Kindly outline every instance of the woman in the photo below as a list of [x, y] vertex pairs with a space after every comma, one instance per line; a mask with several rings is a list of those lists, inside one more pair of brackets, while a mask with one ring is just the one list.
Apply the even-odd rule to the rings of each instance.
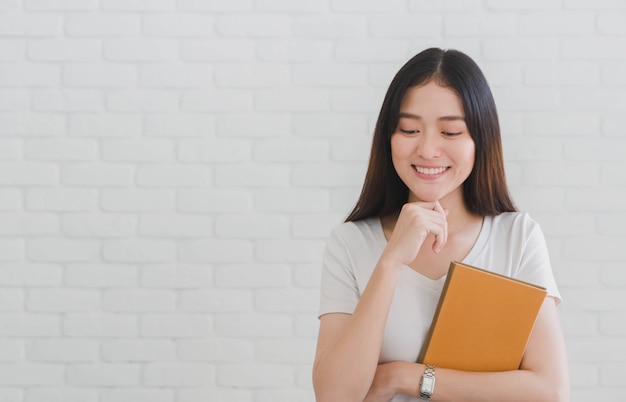
[[[359, 200], [344, 224], [337, 227], [329, 238], [323, 264], [319, 334], [313, 374], [316, 401], [434, 401], [566, 401], [570, 396], [565, 348], [556, 309], [560, 296], [553, 277], [544, 238], [540, 228], [527, 214], [517, 212], [507, 190], [502, 155], [499, 125], [493, 97], [481, 70], [466, 54], [452, 50], [433, 49], [422, 51], [403, 66], [392, 81], [385, 97], [376, 126], [368, 170]], [[457, 260], [545, 287], [549, 294], [541, 308], [519, 370], [503, 372], [477, 373], [425, 366], [416, 362], [452, 260]]]

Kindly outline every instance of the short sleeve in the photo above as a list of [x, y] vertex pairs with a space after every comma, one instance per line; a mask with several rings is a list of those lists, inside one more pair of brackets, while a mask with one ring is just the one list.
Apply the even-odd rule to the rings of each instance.
[[320, 290], [320, 303], [319, 316], [329, 313], [345, 313], [352, 314], [357, 304], [360, 297], [356, 279], [346, 246], [340, 235], [338, 228], [336, 228], [329, 237], [323, 257]]
[[544, 235], [539, 224], [531, 220], [532, 225], [528, 229], [527, 237], [525, 243], [519, 268], [515, 276], [519, 279], [546, 288], [549, 296], [554, 297], [559, 304], [562, 299], [554, 278], [548, 251]]

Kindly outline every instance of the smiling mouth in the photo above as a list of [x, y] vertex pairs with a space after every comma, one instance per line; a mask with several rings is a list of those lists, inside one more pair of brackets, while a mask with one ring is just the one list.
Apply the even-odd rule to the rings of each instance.
[[414, 170], [419, 173], [421, 174], [430, 175], [435, 175], [440, 174], [446, 171], [449, 167], [445, 166], [446, 167], [427, 168], [414, 165], [413, 166]]

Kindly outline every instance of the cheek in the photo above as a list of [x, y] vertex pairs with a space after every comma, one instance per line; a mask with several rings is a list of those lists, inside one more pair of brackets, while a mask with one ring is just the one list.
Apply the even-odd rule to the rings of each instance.
[[394, 161], [400, 158], [403, 158], [410, 154], [410, 149], [409, 145], [404, 137], [399, 135], [393, 135], [390, 142], [391, 148], [391, 154]]
[[469, 161], [473, 164], [475, 160], [475, 148], [473, 142], [470, 147], [469, 145], [468, 148], [466, 152], [466, 156]]
[[407, 147], [399, 136], [394, 135], [391, 139], [391, 156], [392, 164], [396, 173], [400, 174], [400, 167], [404, 164], [402, 163], [406, 158], [406, 151]]
[[462, 159], [464, 159], [469, 166], [470, 169], [472, 169], [474, 165], [475, 161], [475, 147], [473, 141], [469, 143], [463, 148], [463, 149], [459, 151], [459, 155], [460, 155]]
[[391, 159], [393, 167], [396, 172], [396, 174], [401, 175], [399, 168], [401, 166], [401, 162], [399, 162], [403, 159], [402, 152], [403, 148], [401, 144], [401, 141], [398, 135], [393, 135], [390, 140], [391, 154]]

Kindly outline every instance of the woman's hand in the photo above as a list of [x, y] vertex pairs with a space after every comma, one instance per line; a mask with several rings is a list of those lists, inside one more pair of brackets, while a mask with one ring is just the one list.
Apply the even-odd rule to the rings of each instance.
[[434, 202], [416, 202], [408, 203], [403, 206], [384, 252], [382, 258], [390, 258], [404, 265], [408, 265], [417, 257], [418, 253], [424, 242], [429, 235], [433, 235], [435, 239], [432, 245], [433, 252], [437, 253], [446, 243], [448, 234], [447, 213], [438, 201]]

